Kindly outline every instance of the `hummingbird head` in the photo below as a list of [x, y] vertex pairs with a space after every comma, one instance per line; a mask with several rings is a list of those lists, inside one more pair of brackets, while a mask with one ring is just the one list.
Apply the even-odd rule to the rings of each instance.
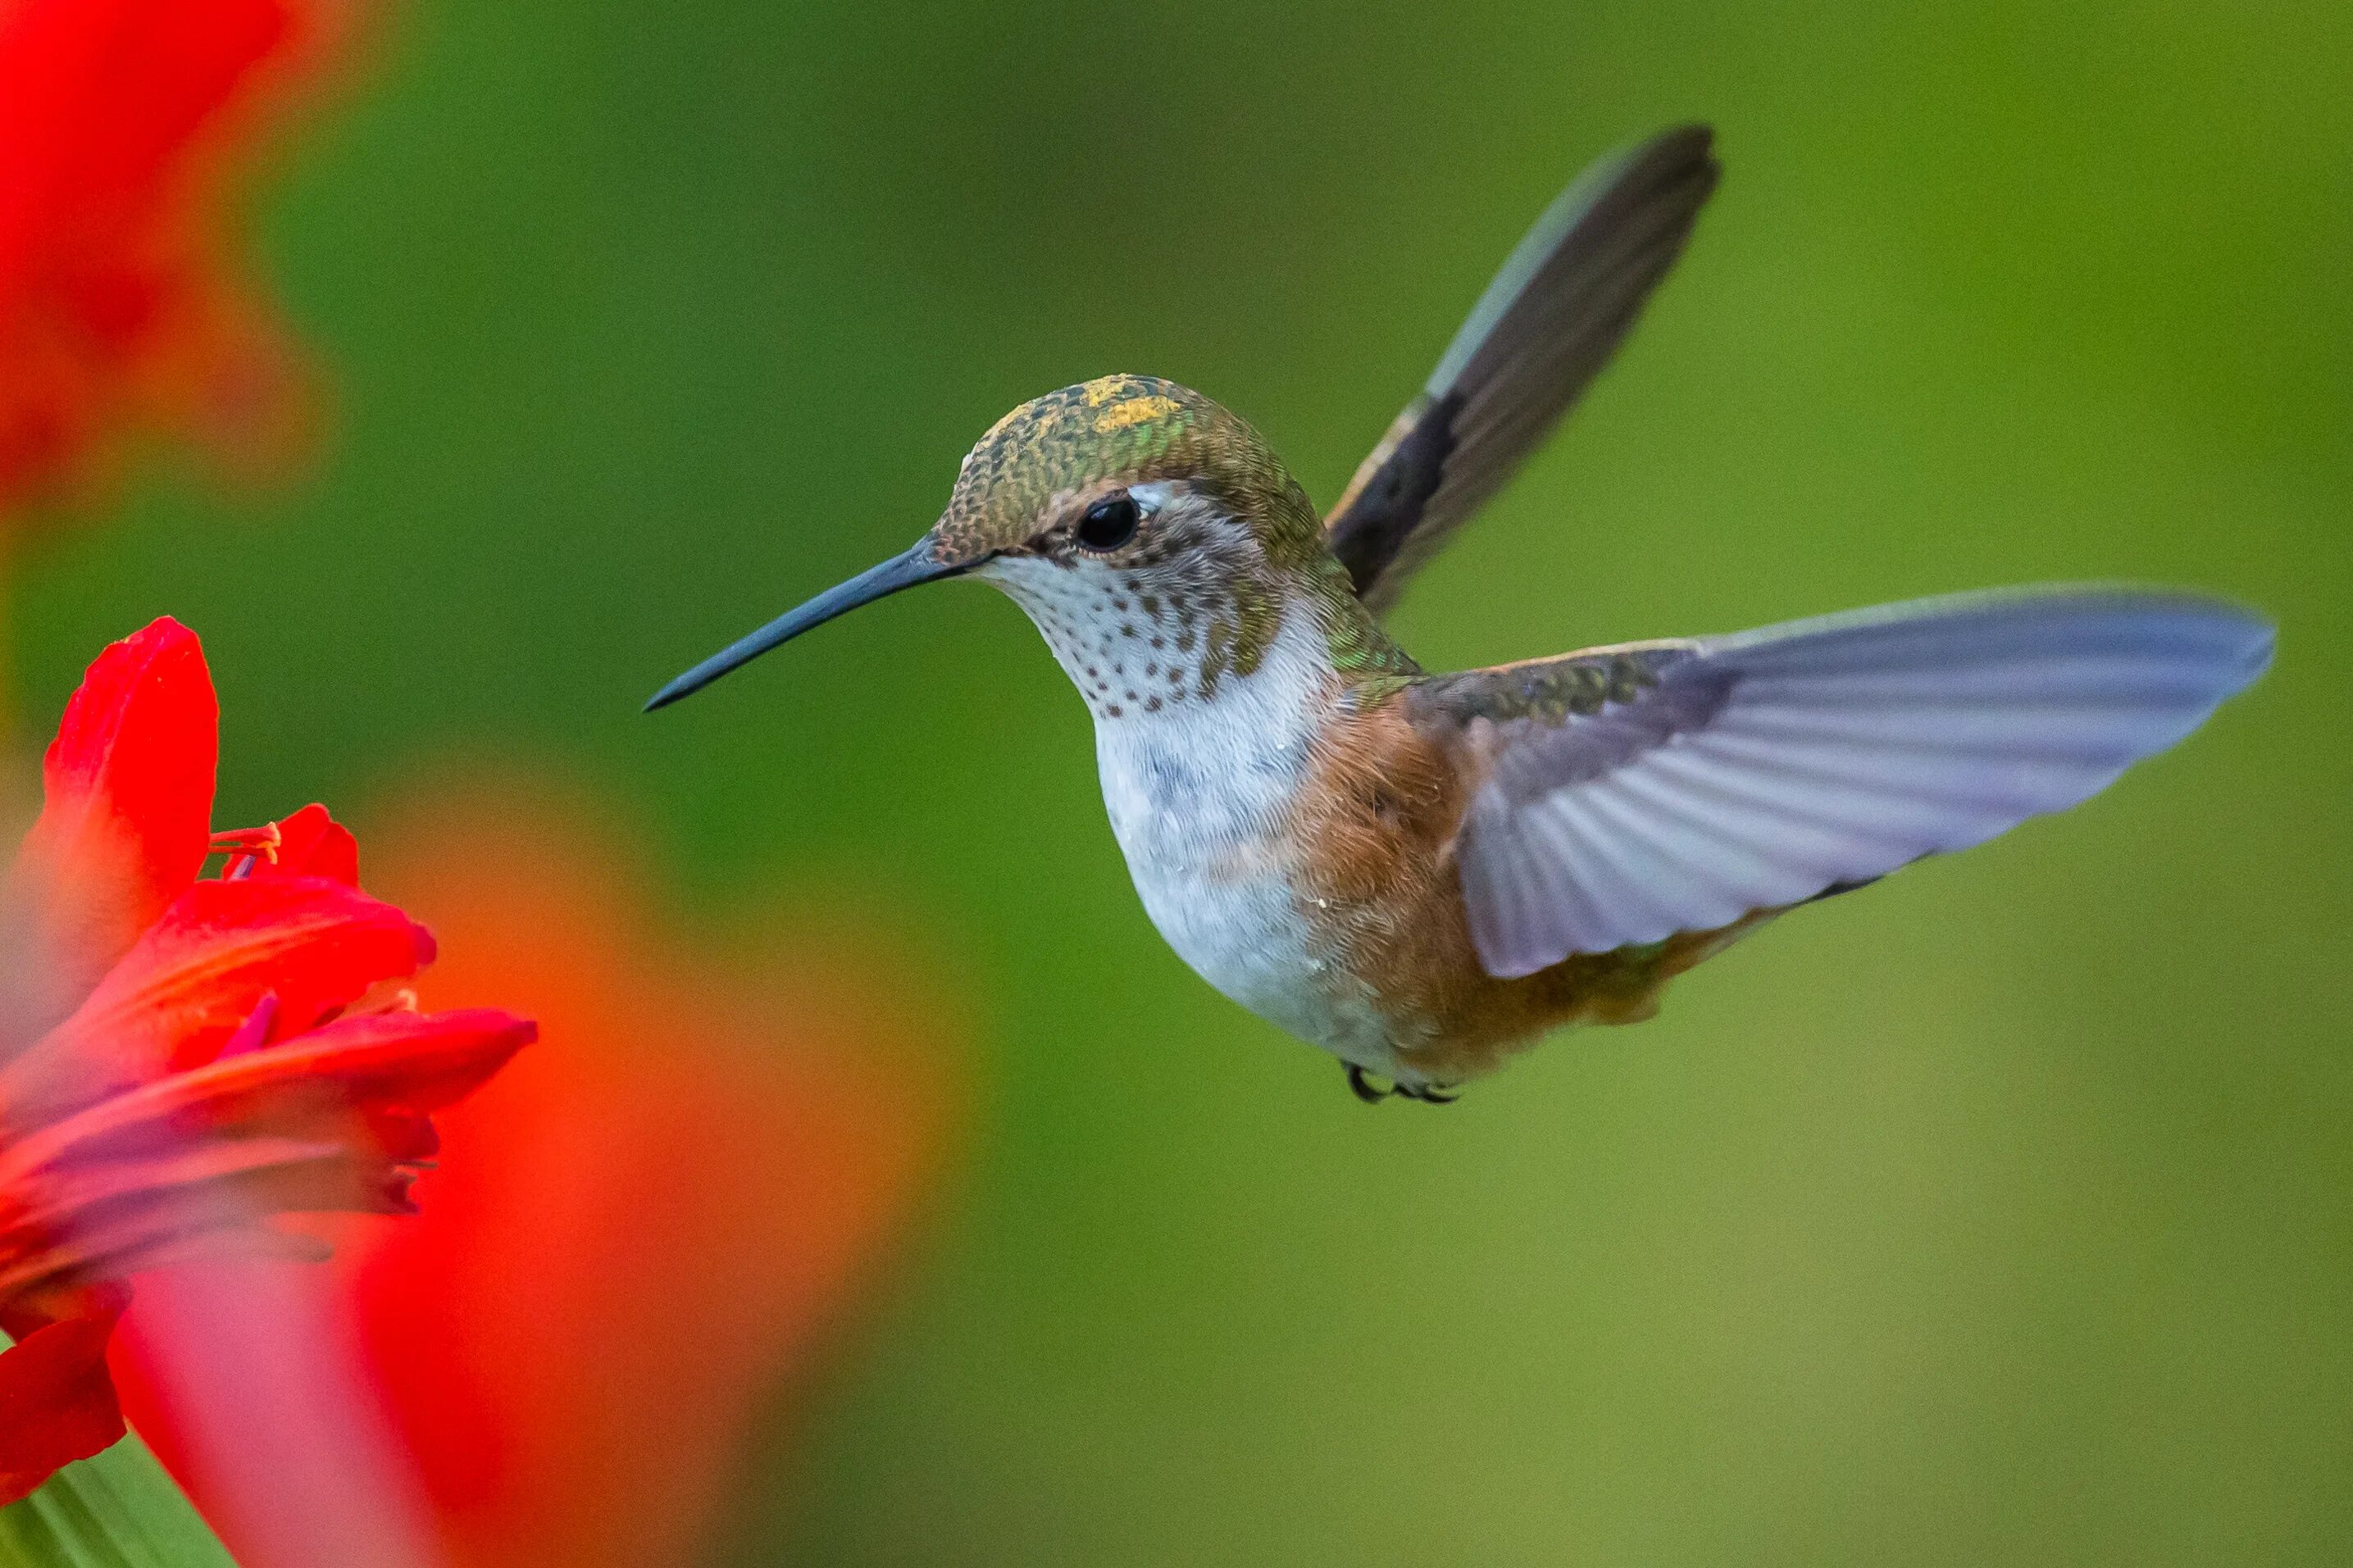
[[673, 701], [784, 641], [859, 605], [923, 582], [967, 574], [1000, 587], [1029, 615], [1100, 720], [1210, 699], [1228, 674], [1250, 674], [1280, 627], [1284, 609], [1301, 597], [1353, 608], [1346, 572], [1325, 548], [1314, 506], [1254, 428], [1211, 399], [1160, 378], [1116, 374], [1059, 390], [1024, 404], [998, 421], [964, 459], [947, 509], [912, 548], [792, 611], [663, 688], [648, 707]]

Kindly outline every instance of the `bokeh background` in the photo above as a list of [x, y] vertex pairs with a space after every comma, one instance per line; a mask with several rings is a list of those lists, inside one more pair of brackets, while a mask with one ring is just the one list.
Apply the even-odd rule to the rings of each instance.
[[[223, 821], [259, 821], [320, 795], [369, 833], [415, 817], [422, 778], [526, 773], [590, 800], [681, 931], [799, 931], [834, 1018], [871, 1004], [929, 1043], [958, 1108], [894, 1253], [709, 1468], [691, 1551], [708, 1563], [2335, 1563], [2353, 1537], [2353, 13], [2341, 5], [1775, 4], [1071, 6], [397, 0], [366, 16], [333, 83], [241, 188], [266, 285], [323, 390], [309, 468], [259, 491], [159, 447], [10, 561], [5, 650], [26, 737], [41, 736], [97, 645], [168, 611], [202, 631], [224, 695]], [[1172, 375], [1243, 411], [1328, 502], [1531, 216], [1592, 155], [1682, 118], [1714, 121], [1727, 177], [1684, 263], [1572, 426], [1413, 591], [1398, 626], [1424, 662], [1451, 667], [2011, 581], [2131, 577], [2213, 588], [2277, 615], [2278, 668], [2199, 737], [2079, 812], [1789, 920], [1678, 984], [1654, 1024], [1560, 1038], [1445, 1112], [1356, 1104], [1333, 1067], [1208, 992], [1153, 933], [1103, 821], [1085, 713], [1011, 606], [965, 585], [893, 599], [653, 720], [636, 706], [663, 679], [807, 594], [901, 548], [935, 515], [965, 447], [1014, 402], [1113, 369]], [[660, 1333], [668, 1290], [642, 1267], [611, 1331]], [[823, 1201], [810, 1184], [743, 1184], [741, 1212]]]

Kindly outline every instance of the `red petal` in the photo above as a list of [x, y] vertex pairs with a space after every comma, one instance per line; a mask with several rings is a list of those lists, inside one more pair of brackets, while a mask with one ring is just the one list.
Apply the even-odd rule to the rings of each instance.
[[353, 834], [333, 819], [325, 806], [313, 802], [277, 823], [281, 837], [275, 863], [262, 862], [255, 868], [255, 875], [302, 876], [321, 878], [356, 887], [358, 880], [357, 848]]
[[414, 1212], [406, 1195], [412, 1174], [394, 1167], [373, 1150], [330, 1142], [273, 1137], [195, 1141], [151, 1157], [96, 1161], [46, 1172], [31, 1190], [37, 1204], [0, 1228], [0, 1296], [117, 1279], [205, 1243], [216, 1247], [247, 1232], [261, 1242], [260, 1223], [280, 1213], [340, 1211], [387, 1214]]
[[213, 195], [239, 126], [227, 115], [279, 86], [319, 7], [269, 0], [14, 0], [0, 6], [0, 508], [69, 481], [113, 426], [135, 422], [221, 427], [213, 434], [250, 447], [269, 440], [283, 422], [280, 353], [222, 277]]
[[144, 1092], [154, 1110], [214, 1128], [299, 1134], [323, 1112], [350, 1108], [370, 1115], [396, 1112], [395, 1123], [443, 1108], [470, 1094], [537, 1035], [533, 1022], [494, 1008], [473, 1008], [430, 1014], [394, 1011], [338, 1019], [281, 1047], [247, 1055], [170, 1079]]
[[10, 179], [0, 183], [0, 285], [18, 282], [17, 268], [32, 251], [87, 236], [90, 215], [156, 195], [161, 178], [201, 125], [222, 107], [246, 72], [280, 43], [289, 25], [284, 0], [249, 0], [92, 5], [84, 0], [26, 0], [0, 26], [0, 130], [5, 130]]
[[343, 884], [303, 877], [256, 877], [194, 884], [107, 975], [77, 1013], [0, 1072], [0, 1120], [19, 1130], [98, 1097], [207, 1060], [219, 1052], [268, 994], [276, 995], [280, 1037], [295, 1034], [361, 996], [379, 982], [411, 975], [434, 957], [430, 934], [399, 910]]
[[98, 1454], [124, 1435], [124, 1423], [103, 1358], [116, 1319], [110, 1313], [47, 1324], [0, 1354], [0, 1506], [16, 1500], [35, 1490], [60, 1466]]
[[426, 1115], [476, 1089], [534, 1036], [533, 1025], [507, 1014], [481, 1008], [433, 1016], [397, 1011], [341, 1019], [290, 1044], [227, 1058], [190, 1072], [174, 1074], [35, 1131], [0, 1151], [0, 1298], [124, 1274], [192, 1236], [243, 1229], [279, 1212], [407, 1212], [408, 1163], [431, 1152], [437, 1141]]
[[372, 1144], [376, 1118], [398, 1142], [405, 1158], [419, 1136], [411, 1120], [470, 1094], [536, 1035], [533, 1023], [494, 1009], [468, 1009], [431, 1015], [393, 1011], [339, 1019], [285, 1045], [230, 1057], [111, 1098], [16, 1142], [0, 1155], [0, 1192], [25, 1185], [45, 1168], [133, 1154], [200, 1138], [268, 1134], [293, 1137], [353, 1136], [365, 1125]]
[[193, 882], [207, 851], [216, 754], [217, 702], [196, 637], [166, 616], [101, 653], [68, 705], [45, 762], [45, 805], [0, 896], [9, 928], [37, 938], [49, 982], [30, 1022], [15, 1025], [28, 1037], [64, 1016]]
[[[335, 1406], [388, 1410], [438, 1510], [441, 1551], [417, 1553], [459, 1568], [608, 1568], [694, 1559], [754, 1425], [777, 1429], [772, 1393], [830, 1344], [825, 1334], [932, 1173], [950, 1098], [940, 1073], [897, 1048], [916, 1033], [922, 997], [879, 945], [871, 963], [802, 932], [779, 942], [755, 975], [712, 964], [695, 946], [649, 939], [638, 908], [654, 901], [614, 871], [611, 847], [565, 832], [562, 799], [533, 793], [499, 810], [438, 795], [387, 852], [372, 833], [370, 875], [436, 920], [447, 954], [421, 982], [429, 998], [529, 1005], [551, 1046], [523, 1052], [476, 1097], [436, 1117], [449, 1142], [441, 1166], [420, 1183], [421, 1215], [397, 1223], [332, 1222], [378, 1385]], [[177, 1407], [133, 1414], [144, 1436], [180, 1436], [176, 1468], [243, 1563], [265, 1568], [356, 1560], [317, 1549], [318, 1509], [300, 1486], [322, 1448], [301, 1412], [325, 1377], [269, 1387], [270, 1340], [240, 1356], [210, 1330], [169, 1346], [179, 1366], [163, 1372]]]
[[76, 193], [86, 200], [103, 192], [138, 188], [183, 151], [202, 125], [228, 101], [240, 78], [280, 43], [290, 26], [284, 0], [143, 0], [96, 9], [83, 1], [69, 7], [87, 16], [94, 10], [113, 13], [109, 48], [69, 144], [75, 174], [90, 183]]

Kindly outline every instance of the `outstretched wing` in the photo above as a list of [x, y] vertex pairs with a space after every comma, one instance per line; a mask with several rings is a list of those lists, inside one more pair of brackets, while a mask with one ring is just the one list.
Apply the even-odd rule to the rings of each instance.
[[1424, 387], [1364, 462], [1326, 522], [1327, 543], [1350, 573], [1360, 599], [1377, 612], [1392, 605], [1409, 576], [1509, 477], [1609, 361], [1651, 291], [1676, 259], [1718, 177], [1708, 127], [1685, 125], [1600, 161], [1559, 196], [1512, 253], [1459, 331]]
[[1629, 646], [1429, 679], [1408, 694], [1414, 723], [1458, 750], [1479, 780], [1456, 845], [1470, 927], [1485, 968], [1499, 977], [1530, 973], [1564, 959], [1705, 930], [1888, 873], [1922, 856], [1978, 844], [2025, 819], [2085, 800], [2135, 762], [2177, 742], [2269, 665], [2274, 636], [2268, 623], [2235, 605], [2190, 595], [2088, 588], [1960, 595], [1805, 621], [1726, 637]]

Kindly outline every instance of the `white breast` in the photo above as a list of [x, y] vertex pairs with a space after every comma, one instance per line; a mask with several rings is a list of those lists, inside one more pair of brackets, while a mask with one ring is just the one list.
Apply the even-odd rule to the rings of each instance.
[[1387, 1033], [1366, 986], [1314, 952], [1288, 879], [1289, 846], [1281, 835], [1287, 805], [1307, 772], [1321, 705], [1328, 698], [1330, 668], [1324, 639], [1306, 610], [1294, 608], [1252, 674], [1225, 676], [1212, 700], [1183, 702], [1153, 712], [1096, 717], [1098, 759], [1109, 817], [1147, 912], [1172, 948], [1219, 991], [1276, 1026], [1378, 1072], [1391, 1069]]

